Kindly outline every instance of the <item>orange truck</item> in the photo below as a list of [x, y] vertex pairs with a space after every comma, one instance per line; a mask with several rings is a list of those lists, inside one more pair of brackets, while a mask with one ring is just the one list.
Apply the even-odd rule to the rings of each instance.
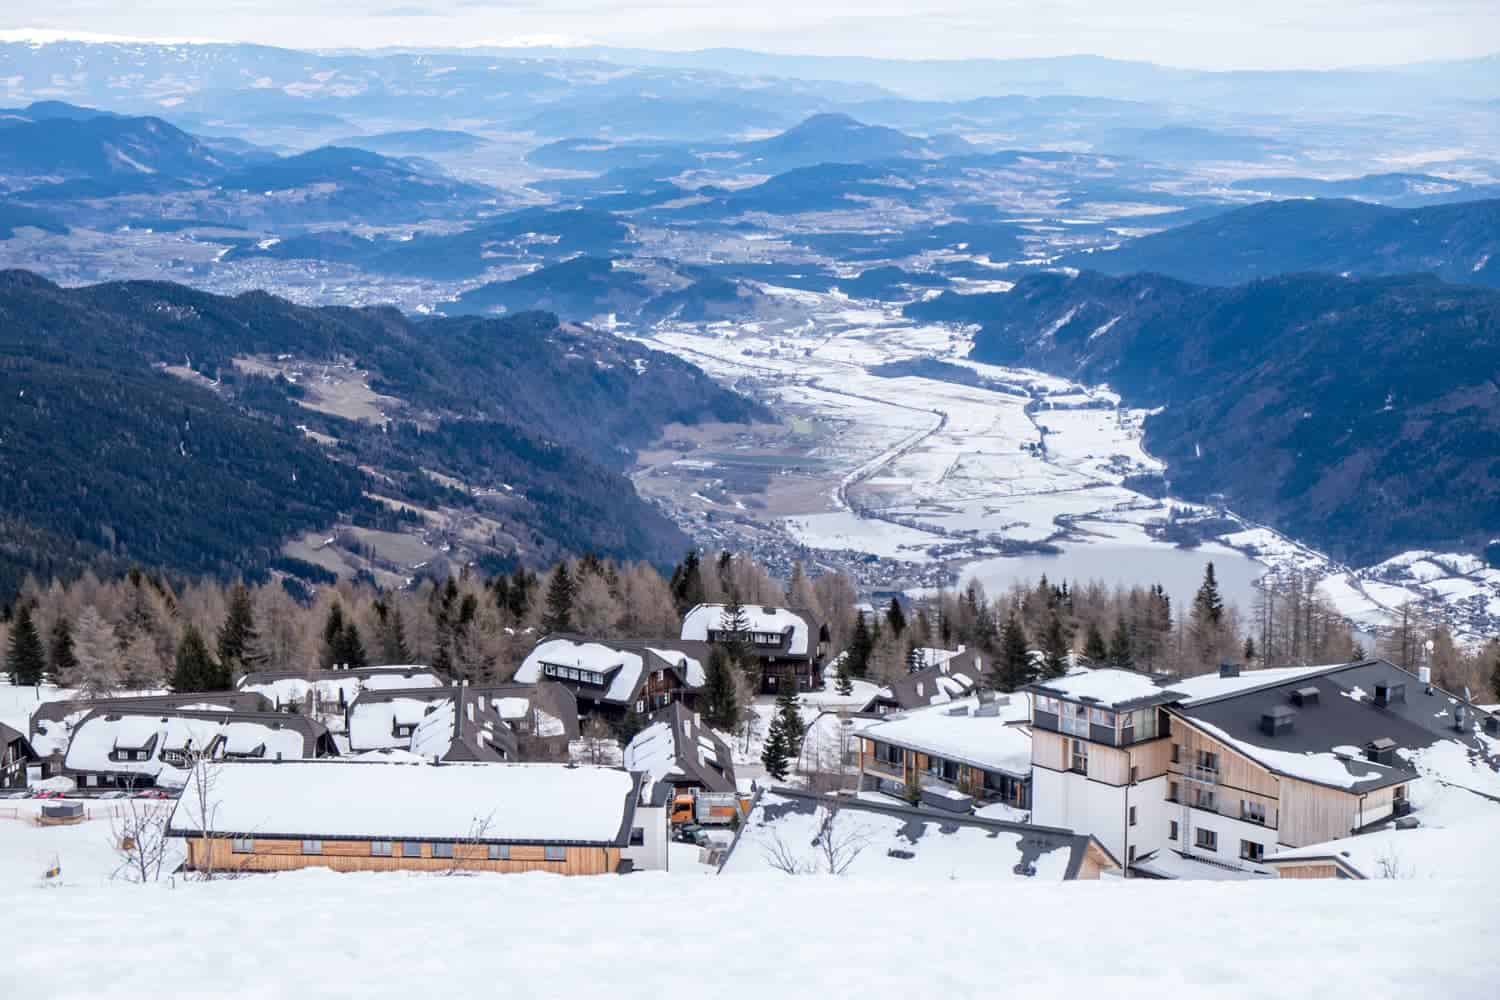
[[696, 824], [700, 826], [717, 826], [728, 825], [748, 814], [750, 797], [731, 793], [712, 793], [693, 790], [685, 790], [677, 793], [674, 798], [670, 821], [673, 827], [688, 824]]

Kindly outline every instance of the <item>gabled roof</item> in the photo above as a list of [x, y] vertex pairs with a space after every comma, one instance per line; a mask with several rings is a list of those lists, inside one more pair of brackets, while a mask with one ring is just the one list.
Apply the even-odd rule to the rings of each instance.
[[1118, 867], [1118, 862], [1095, 838], [1063, 829], [937, 812], [858, 799], [830, 797], [779, 787], [759, 794], [720, 870], [723, 875], [771, 871], [767, 856], [779, 841], [810, 863], [814, 860], [821, 810], [836, 801], [835, 833], [842, 829], [863, 846], [848, 868], [847, 877], [931, 880], [961, 878], [995, 881], [1016, 878], [1067, 880], [1076, 878], [1091, 850], [1104, 867]]
[[449, 689], [452, 695], [436, 704], [418, 724], [411, 736], [409, 748], [412, 753], [427, 759], [449, 762], [486, 762], [493, 763], [517, 760], [517, 738], [514, 732], [487, 700], [466, 687]]
[[[1301, 780], [1359, 793], [1412, 780], [1420, 773], [1407, 757], [1446, 740], [1461, 743], [1477, 753], [1483, 751], [1478, 732], [1484, 714], [1460, 697], [1447, 693], [1384, 660], [1365, 661], [1284, 672], [1253, 672], [1226, 679], [1244, 681], [1257, 673], [1280, 674], [1268, 683], [1244, 685], [1216, 696], [1207, 684], [1197, 697], [1171, 706], [1171, 711], [1189, 724], [1222, 741], [1273, 772]], [[1392, 740], [1392, 763], [1377, 763], [1364, 754], [1372, 742]], [[1377, 686], [1404, 686], [1404, 700], [1380, 706], [1373, 701]], [[1262, 730], [1262, 717], [1274, 714], [1291, 719], [1291, 726], [1272, 735]], [[1316, 688], [1316, 702], [1302, 695], [1300, 706], [1293, 704], [1293, 695]], [[1465, 717], [1462, 729], [1454, 727], [1460, 709]]]
[[894, 681], [880, 689], [867, 707], [883, 704], [908, 709], [944, 703], [973, 694], [981, 682], [983, 675], [981, 658], [977, 652], [960, 652], [930, 649], [929, 653], [943, 654], [939, 662]]
[[[409, 840], [623, 847], [628, 842], [639, 785], [638, 779], [619, 769], [543, 764], [446, 764], [337, 761], [229, 762], [216, 769], [213, 790], [216, 801], [208, 832], [219, 835], [283, 839]], [[170, 835], [189, 836], [204, 832], [190, 796], [179, 800], [168, 823]]]
[[410, 748], [410, 736], [398, 736], [394, 731], [396, 727], [417, 726], [433, 710], [454, 698], [457, 687], [435, 688], [422, 687], [362, 690], [346, 708], [347, 732], [350, 750], [357, 753], [381, 749]]
[[42, 703], [32, 713], [28, 724], [33, 741], [49, 743], [59, 754], [66, 749], [67, 728], [65, 724], [70, 717], [77, 721], [95, 709], [156, 711], [161, 710], [225, 710], [245, 712], [271, 711], [276, 707], [264, 695], [255, 691], [230, 690], [206, 692], [188, 692], [101, 698], [76, 698]]
[[[787, 636], [785, 654], [792, 657], [811, 658], [820, 634], [820, 625], [812, 614], [806, 610], [747, 604], [743, 606], [750, 631], [781, 634]], [[719, 630], [725, 604], [699, 604], [684, 615], [680, 638], [690, 641], [708, 641], [710, 631]]]
[[18, 741], [23, 746], [23, 755], [30, 759], [36, 759], [38, 756], [25, 734], [7, 725], [0, 723], [0, 750]]
[[623, 764], [627, 770], [644, 773], [653, 781], [671, 784], [697, 784], [712, 792], [733, 792], [737, 790], [732, 751], [711, 729], [702, 725], [700, 717], [687, 709], [679, 702], [673, 702], [652, 715], [648, 726], [638, 733], [623, 752]]
[[[609, 641], [565, 636], [546, 636], [530, 651], [514, 675], [514, 680], [528, 685], [544, 680], [552, 680], [566, 685], [594, 700], [628, 705], [634, 701], [645, 677], [646, 654], [640, 651], [628, 649]], [[563, 677], [548, 677], [544, 665], [587, 671], [604, 676], [604, 685], [598, 686]]]
[[315, 691], [321, 701], [336, 703], [342, 698], [344, 704], [351, 702], [362, 690], [447, 686], [451, 681], [429, 667], [420, 665], [389, 665], [352, 669], [297, 671], [258, 671], [244, 674], [236, 681], [239, 690], [263, 693], [277, 708], [294, 701], [305, 702], [309, 693]]
[[488, 685], [471, 685], [470, 690], [477, 696], [487, 700], [500, 717], [522, 734], [545, 738], [577, 739], [580, 732], [576, 694], [566, 686], [550, 681], [541, 681], [534, 684], [515, 683]]

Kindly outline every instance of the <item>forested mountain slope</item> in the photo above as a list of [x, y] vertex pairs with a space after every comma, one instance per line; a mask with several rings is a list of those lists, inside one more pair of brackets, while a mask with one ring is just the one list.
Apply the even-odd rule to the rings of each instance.
[[1133, 405], [1165, 407], [1146, 423], [1146, 446], [1168, 463], [1173, 492], [1199, 500], [1221, 492], [1234, 508], [1317, 544], [1351, 562], [1372, 562], [1405, 549], [1485, 544], [1500, 519], [1500, 291], [1451, 285], [1426, 276], [1355, 280], [1319, 275], [1286, 276], [1229, 288], [1200, 287], [1149, 274], [1124, 278], [1048, 272], [1026, 277], [1006, 294], [960, 296], [949, 293], [907, 309], [915, 318], [980, 324], [972, 355], [977, 360], [1030, 366], [1115, 386]]
[[[0, 556], [0, 589], [9, 590], [26, 570], [68, 573], [94, 562], [142, 564], [185, 573], [254, 573], [272, 562], [288, 536], [344, 522], [387, 530], [416, 530], [428, 510], [455, 511], [491, 528], [488, 539], [470, 543], [475, 555], [503, 561], [545, 558], [562, 551], [590, 551], [665, 562], [686, 542], [666, 519], [639, 499], [622, 473], [632, 453], [668, 423], [750, 419], [760, 411], [683, 361], [534, 312], [501, 319], [410, 320], [394, 310], [308, 309], [259, 292], [226, 299], [172, 284], [132, 282], [66, 290], [25, 272], [0, 272], [0, 363], [7, 381], [0, 399], [0, 500], [7, 528]], [[326, 388], [334, 371], [350, 373], [342, 389], [369, 411], [350, 410]]]

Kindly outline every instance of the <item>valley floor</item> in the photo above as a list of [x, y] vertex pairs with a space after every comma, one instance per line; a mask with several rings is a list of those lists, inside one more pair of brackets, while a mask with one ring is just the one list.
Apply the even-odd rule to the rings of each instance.
[[670, 994], [728, 999], [817, 996], [879, 998], [1104, 995], [1119, 997], [1278, 998], [1316, 994], [1323, 1000], [1493, 997], [1491, 931], [1500, 913], [1495, 888], [1424, 881], [1202, 883], [1105, 880], [1059, 884], [957, 881], [894, 886], [890, 882], [762, 874], [688, 879], [657, 873], [624, 877], [343, 875], [312, 871], [209, 883], [68, 885], [44, 888], [10, 877], [0, 884], [0, 909], [41, 920], [0, 969], [0, 992], [39, 1000], [154, 996], [406, 998], [415, 995], [656, 998]]

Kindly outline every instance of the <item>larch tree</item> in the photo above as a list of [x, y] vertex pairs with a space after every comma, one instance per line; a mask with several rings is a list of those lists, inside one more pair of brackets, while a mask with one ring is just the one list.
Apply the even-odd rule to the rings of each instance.
[[29, 603], [23, 603], [17, 611], [12, 627], [7, 655], [7, 668], [14, 684], [29, 686], [41, 684], [47, 669], [47, 658], [41, 637], [34, 621], [32, 609]]
[[117, 690], [120, 684], [119, 663], [120, 651], [117, 633], [112, 625], [102, 617], [94, 606], [85, 607], [78, 621], [75, 642], [75, 652], [78, 668], [69, 683], [89, 697], [100, 697]]

